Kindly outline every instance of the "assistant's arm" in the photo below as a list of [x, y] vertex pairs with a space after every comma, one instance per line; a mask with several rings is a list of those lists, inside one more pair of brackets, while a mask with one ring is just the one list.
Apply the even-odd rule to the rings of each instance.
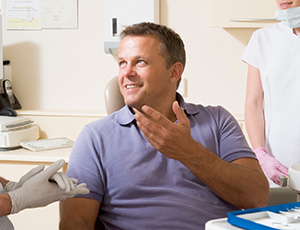
[[5, 188], [6, 185], [9, 181], [2, 177], [0, 177], [0, 182], [3, 188]]
[[190, 124], [188, 119], [176, 101], [173, 105], [173, 110], [177, 117], [178, 122], [174, 123], [170, 121], [160, 113], [147, 106], [142, 107], [143, 112], [136, 111], [135, 117], [139, 126], [148, 140], [155, 148], [168, 157], [174, 159], [178, 160], [183, 163], [186, 167], [215, 193], [223, 199], [235, 206], [241, 208], [253, 208], [267, 205], [269, 187], [268, 182], [261, 169], [257, 160], [249, 158], [242, 158], [229, 163], [223, 160], [209, 150], [205, 148], [199, 143], [192, 138], [190, 131]]
[[63, 200], [61, 212], [60, 230], [94, 230], [98, 214], [100, 208], [100, 204], [101, 203], [96, 200], [88, 198], [71, 198], [64, 201]]
[[264, 94], [261, 81], [260, 73], [259, 69], [256, 68], [248, 64], [247, 90], [246, 92], [245, 113], [245, 119], [247, 132], [253, 149], [260, 147], [265, 147], [265, 128], [264, 113], [263, 102]]
[[11, 201], [9, 195], [7, 193], [3, 193], [1, 194], [0, 195], [0, 216], [5, 216], [10, 214], [11, 210]]
[[245, 113], [245, 117], [247, 132], [252, 146], [261, 166], [264, 170], [268, 177], [276, 184], [280, 184], [280, 176], [288, 176], [288, 169], [272, 156], [268, 154], [264, 148], [265, 144], [265, 128], [264, 111], [263, 104], [264, 92], [262, 86], [260, 73], [259, 69], [256, 68], [248, 64], [247, 92], [246, 94]]
[[[0, 216], [5, 216], [10, 214], [11, 210], [11, 201], [9, 195], [5, 192], [0, 194]], [[2, 177], [0, 177], [0, 182], [3, 188], [4, 188], [9, 181]]]

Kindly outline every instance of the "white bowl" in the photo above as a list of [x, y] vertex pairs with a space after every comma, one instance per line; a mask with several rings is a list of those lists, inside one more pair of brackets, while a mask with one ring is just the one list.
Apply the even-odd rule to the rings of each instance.
[[288, 186], [293, 189], [297, 191], [300, 191], [300, 164], [294, 164], [296, 165], [292, 165], [288, 170], [289, 179], [288, 180]]

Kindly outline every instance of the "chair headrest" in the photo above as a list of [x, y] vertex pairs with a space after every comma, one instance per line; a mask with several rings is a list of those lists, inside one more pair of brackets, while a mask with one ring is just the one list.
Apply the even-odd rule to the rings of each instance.
[[105, 103], [106, 109], [107, 114], [110, 114], [120, 109], [125, 105], [123, 96], [122, 95], [119, 88], [118, 81], [118, 76], [114, 77], [106, 84], [105, 91], [105, 96], [104, 94], [105, 99]]

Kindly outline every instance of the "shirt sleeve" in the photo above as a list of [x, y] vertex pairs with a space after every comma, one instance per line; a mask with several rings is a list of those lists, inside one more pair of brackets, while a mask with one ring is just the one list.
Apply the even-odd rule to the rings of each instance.
[[229, 162], [242, 158], [252, 158], [256, 159], [255, 154], [249, 146], [247, 141], [239, 124], [237, 121], [227, 110], [220, 106], [219, 109], [219, 120], [220, 138], [220, 157], [226, 161]]
[[245, 63], [249, 64], [254, 67], [258, 69], [260, 69], [259, 58], [259, 48], [258, 35], [257, 31], [253, 33], [247, 46], [241, 58]]
[[72, 149], [68, 165], [67, 171], [67, 175], [72, 178], [76, 178], [78, 181], [78, 183], [86, 183], [90, 193], [85, 195], [77, 195], [77, 197], [81, 197], [90, 198], [97, 200], [101, 203], [103, 197], [105, 185], [104, 184], [105, 179], [99, 155], [99, 139], [92, 129], [87, 124], [84, 128], [79, 135]]

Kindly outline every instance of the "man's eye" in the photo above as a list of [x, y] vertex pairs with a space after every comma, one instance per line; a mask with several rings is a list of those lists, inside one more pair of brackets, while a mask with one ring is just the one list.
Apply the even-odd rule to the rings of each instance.
[[119, 65], [120, 67], [125, 65], [125, 62], [123, 61], [119, 61]]
[[147, 63], [143, 60], [138, 60], [138, 62], [136, 63], [141, 64], [145, 64]]

